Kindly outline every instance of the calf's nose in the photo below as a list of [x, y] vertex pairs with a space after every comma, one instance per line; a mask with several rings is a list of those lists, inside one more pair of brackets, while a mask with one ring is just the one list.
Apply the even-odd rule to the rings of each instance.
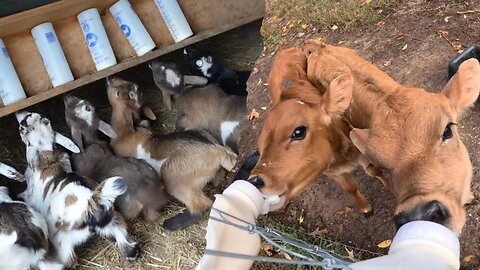
[[250, 183], [259, 189], [265, 186], [265, 184], [263, 180], [260, 176], [252, 176], [254, 177], [250, 177], [248, 180]]

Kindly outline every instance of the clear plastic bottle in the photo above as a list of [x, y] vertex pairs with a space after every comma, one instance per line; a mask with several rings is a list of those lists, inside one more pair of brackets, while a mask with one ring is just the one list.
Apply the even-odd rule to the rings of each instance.
[[[265, 199], [258, 189], [248, 182], [243, 180], [237, 180], [230, 185], [223, 193], [215, 195], [215, 201], [212, 208], [218, 209], [224, 212], [248, 222], [255, 225], [257, 217], [268, 212], [270, 204], [276, 203], [275, 198], [271, 199]], [[261, 242], [259, 234], [251, 234], [233, 226], [210, 219], [208, 222], [206, 238], [207, 242], [206, 249], [256, 256], [260, 249]], [[254, 261], [247, 260], [208, 255], [204, 255], [195, 270], [249, 270]], [[214, 217], [221, 218], [220, 214], [216, 211], [212, 210], [209, 217]], [[228, 220], [240, 225], [245, 226], [242, 222], [229, 218]]]

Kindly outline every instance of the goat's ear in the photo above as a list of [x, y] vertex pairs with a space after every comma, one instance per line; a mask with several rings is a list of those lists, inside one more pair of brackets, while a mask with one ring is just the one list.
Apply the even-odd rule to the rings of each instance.
[[84, 151], [83, 140], [82, 136], [82, 132], [79, 130], [73, 127], [71, 131], [72, 137], [73, 142], [77, 145], [80, 150], [80, 151]]
[[130, 130], [130, 131], [134, 132], [136, 131], [134, 125], [133, 116], [133, 112], [129, 111], [124, 111], [123, 113], [126, 124]]
[[18, 123], [20, 123], [23, 119], [24, 121], [25, 117], [30, 113], [26, 111], [19, 111], [21, 112], [16, 112], [15, 115]]
[[323, 101], [322, 107], [328, 115], [333, 116], [338, 116], [342, 114], [349, 106], [352, 98], [353, 86], [353, 77], [348, 74], [343, 74], [334, 79], [329, 85], [328, 89], [322, 97]]
[[153, 121], [156, 120], [156, 116], [155, 114], [151, 108], [147, 106], [143, 106], [142, 111], [143, 115], [149, 119]]
[[366, 154], [368, 138], [370, 133], [369, 129], [361, 129], [353, 128], [351, 132], [350, 133], [350, 139], [351, 139], [353, 143], [361, 153], [365, 155]]
[[116, 138], [117, 136], [116, 132], [113, 129], [110, 124], [107, 123], [101, 120], [99, 120], [98, 128], [99, 130], [100, 131], [107, 136], [112, 139]]
[[185, 86], [186, 85], [205, 85], [208, 83], [208, 79], [202, 76], [186, 75], [184, 76], [183, 77]]
[[480, 89], [480, 66], [479, 61], [474, 58], [472, 58], [462, 63], [458, 69], [457, 73], [452, 77], [445, 87], [442, 92], [450, 101], [453, 106], [460, 115], [469, 107], [475, 102], [479, 95]]
[[25, 177], [15, 169], [14, 168], [3, 163], [0, 163], [0, 174], [1, 174], [10, 179], [15, 180], [20, 182], [24, 182], [25, 181]]
[[72, 140], [65, 136], [57, 132], [56, 134], [55, 132], [55, 142], [60, 145], [72, 152], [75, 153], [80, 153], [80, 149], [77, 146]]

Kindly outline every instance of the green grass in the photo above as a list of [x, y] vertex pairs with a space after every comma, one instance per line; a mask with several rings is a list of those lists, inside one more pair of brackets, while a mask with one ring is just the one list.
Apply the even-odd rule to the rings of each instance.
[[283, 18], [289, 21], [296, 21], [301, 20], [305, 23], [312, 24], [322, 27], [337, 25], [339, 27], [347, 28], [361, 25], [374, 23], [381, 19], [383, 14], [397, 6], [401, 0], [373, 0], [370, 4], [365, 4], [360, 0], [299, 0], [293, 1], [275, 0], [267, 1], [267, 8], [274, 16]]
[[[346, 249], [353, 251], [354, 255], [355, 261], [359, 261], [375, 257], [381, 256], [382, 254], [356, 248], [355, 247], [321, 237], [312, 235], [303, 229], [301, 228], [294, 228], [284, 224], [272, 218], [268, 216], [261, 216], [257, 222], [257, 225], [270, 228], [282, 233], [286, 236], [302, 241], [306, 243], [318, 246], [324, 250], [328, 251], [332, 254], [345, 261], [350, 263]], [[276, 265], [274, 269], [271, 264], [265, 264], [257, 263], [253, 269], [258, 270], [263, 269], [290, 270], [302, 270], [319, 269], [312, 267], [306, 266]], [[291, 246], [285, 246], [289, 249], [302, 254], [309, 255], [299, 249]], [[265, 252], [261, 249], [260, 256], [267, 256]], [[265, 269], [261, 266], [267, 267]], [[283, 258], [281, 255], [279, 258]]]

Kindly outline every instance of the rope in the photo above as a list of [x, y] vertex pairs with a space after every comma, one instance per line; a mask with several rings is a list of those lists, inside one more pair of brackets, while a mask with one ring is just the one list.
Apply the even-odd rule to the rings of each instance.
[[[267, 227], [263, 228], [250, 223], [241, 219], [216, 208], [212, 208], [212, 211], [216, 211], [220, 218], [212, 216], [209, 216], [211, 220], [229, 225], [252, 234], [256, 233], [267, 242], [279, 250], [297, 259], [291, 260], [248, 255], [205, 249], [205, 255], [219, 256], [263, 262], [271, 263], [308, 266], [319, 266], [326, 270], [340, 269], [345, 270], [351, 270], [349, 263], [342, 260], [333, 255], [329, 252], [317, 246], [306, 243], [283, 234]], [[309, 254], [309, 256], [293, 251], [275, 242], [275, 240], [279, 241], [299, 249]], [[238, 223], [233, 222], [228, 219], [229, 218], [237, 221]], [[321, 257], [322, 261], [318, 261], [316, 257]]]

